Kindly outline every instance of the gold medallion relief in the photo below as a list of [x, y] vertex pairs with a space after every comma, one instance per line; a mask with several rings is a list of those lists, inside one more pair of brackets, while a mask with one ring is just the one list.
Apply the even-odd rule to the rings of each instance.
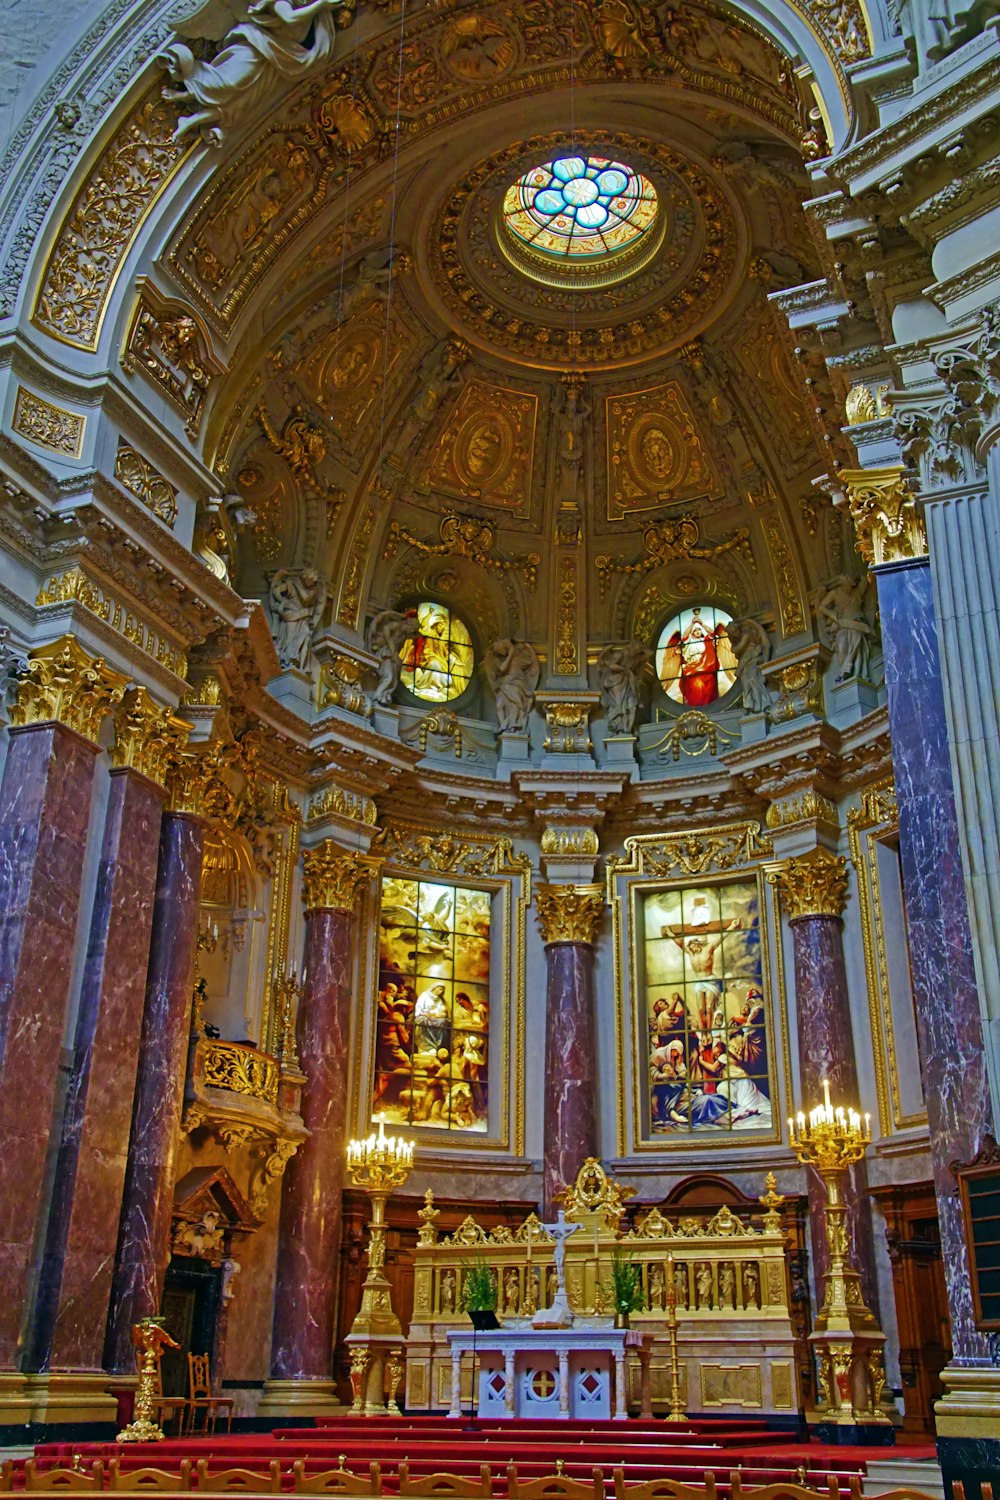
[[537, 413], [537, 397], [471, 380], [464, 387], [428, 465], [424, 483], [459, 492], [489, 504], [511, 508], [527, 502], [532, 478], [534, 436]]
[[697, 495], [721, 494], [720, 479], [698, 431], [679, 384], [671, 382], [659, 387], [606, 399], [606, 421], [609, 477], [608, 520], [614, 520], [639, 511]]

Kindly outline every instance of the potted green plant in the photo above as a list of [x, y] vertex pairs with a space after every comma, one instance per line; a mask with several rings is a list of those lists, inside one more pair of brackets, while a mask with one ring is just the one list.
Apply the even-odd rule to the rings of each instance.
[[645, 1299], [642, 1284], [641, 1266], [627, 1253], [617, 1249], [612, 1252], [611, 1271], [611, 1299], [615, 1310], [616, 1326], [627, 1327], [631, 1312], [643, 1310]]
[[461, 1298], [461, 1305], [468, 1313], [476, 1330], [496, 1328], [498, 1324], [496, 1313], [499, 1291], [498, 1277], [495, 1271], [482, 1256], [478, 1256], [463, 1263], [463, 1278]]

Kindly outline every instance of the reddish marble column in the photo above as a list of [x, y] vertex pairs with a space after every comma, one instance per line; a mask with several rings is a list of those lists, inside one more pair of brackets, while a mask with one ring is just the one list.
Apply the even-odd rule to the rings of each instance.
[[[800, 858], [787, 860], [777, 878], [792, 931], [800, 1079], [802, 1108], [806, 1110], [823, 1100], [823, 1080], [829, 1081], [831, 1095], [838, 1104], [860, 1108], [841, 919], [847, 880], [845, 859], [820, 849]], [[851, 1264], [859, 1271], [866, 1302], [877, 1315], [878, 1305], [872, 1219], [866, 1168], [862, 1160], [848, 1171], [843, 1185]], [[810, 1232], [818, 1295], [822, 1298], [823, 1280], [829, 1261], [825, 1232], [826, 1189], [818, 1173], [810, 1167], [808, 1174]]]
[[105, 1346], [105, 1369], [122, 1373], [135, 1369], [129, 1329], [138, 1319], [158, 1313], [169, 1254], [175, 1155], [179, 1140], [195, 966], [204, 823], [190, 813], [167, 812], [162, 819], [148, 967], [135, 1092]]
[[130, 770], [113, 771], [74, 1042], [74, 1058], [67, 1096], [26, 1368], [98, 1371], [101, 1367], [129, 1139], [150, 944], [163, 792], [154, 782]]
[[12, 730], [0, 794], [0, 1141], [0, 1353], [0, 1368], [14, 1369], [21, 1352], [24, 1314], [42, 1196], [74, 953], [97, 746], [61, 724], [48, 723]]
[[[350, 1024], [354, 974], [352, 913], [358, 884], [369, 877], [374, 863], [364, 855], [342, 850], [330, 840], [303, 854], [306, 925], [303, 984], [297, 1031], [300, 1064], [304, 1077], [301, 1112], [310, 1134], [285, 1169], [281, 1204], [269, 1390], [264, 1403], [303, 1410], [305, 1404], [333, 1404], [332, 1363], [338, 1288], [337, 1268], [345, 1165]], [[299, 1390], [290, 1390], [283, 1382], [295, 1382]]]
[[546, 1216], [554, 1212], [554, 1196], [564, 1187], [572, 1184], [585, 1158], [599, 1155], [597, 1100], [597, 1053], [593, 974], [595, 941], [604, 906], [602, 890], [595, 886], [545, 885], [535, 891], [539, 922], [546, 947], [547, 967], [543, 1175], [543, 1206]]

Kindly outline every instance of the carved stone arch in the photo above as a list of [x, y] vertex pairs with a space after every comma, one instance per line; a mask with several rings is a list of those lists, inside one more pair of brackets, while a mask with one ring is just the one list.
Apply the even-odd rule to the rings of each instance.
[[406, 548], [389, 575], [380, 580], [379, 595], [397, 602], [397, 608], [416, 603], [418, 597], [437, 600], [462, 618], [472, 636], [478, 667], [492, 642], [505, 633], [517, 633], [522, 617], [519, 600], [509, 577], [492, 575], [469, 559], [445, 555], [428, 557], [414, 548]]
[[742, 569], [728, 557], [712, 561], [679, 559], [639, 577], [633, 575], [622, 579], [613, 612], [616, 636], [622, 638], [643, 640], [653, 647], [658, 630], [670, 615], [694, 603], [717, 604], [737, 616], [747, 613], [755, 604]]

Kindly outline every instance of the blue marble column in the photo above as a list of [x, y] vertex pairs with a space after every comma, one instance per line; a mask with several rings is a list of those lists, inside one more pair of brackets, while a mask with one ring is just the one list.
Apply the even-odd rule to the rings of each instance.
[[988, 1356], [987, 1339], [975, 1329], [962, 1215], [951, 1170], [952, 1162], [971, 1160], [995, 1125], [990, 1098], [961, 853], [930, 571], [927, 557], [882, 564], [875, 569], [879, 596], [893, 761], [899, 816], [899, 845], [914, 998], [930, 1130], [930, 1140], [955, 1361], [980, 1361]]

